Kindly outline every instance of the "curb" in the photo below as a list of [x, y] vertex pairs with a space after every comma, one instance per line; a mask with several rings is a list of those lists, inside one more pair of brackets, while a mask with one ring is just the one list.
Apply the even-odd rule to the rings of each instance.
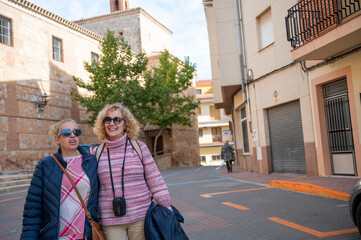
[[269, 184], [270, 189], [271, 188], [279, 188], [293, 191], [305, 193], [333, 198], [344, 200], [348, 200], [349, 198], [349, 194], [339, 191], [327, 188], [312, 184], [307, 183], [291, 182], [286, 181], [272, 180]]

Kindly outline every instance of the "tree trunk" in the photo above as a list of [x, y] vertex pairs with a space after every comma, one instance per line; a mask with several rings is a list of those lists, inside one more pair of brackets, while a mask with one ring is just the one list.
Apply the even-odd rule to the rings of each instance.
[[163, 129], [161, 129], [158, 134], [157, 134], [155, 138], [153, 152], [155, 162], [157, 165], [157, 160], [158, 160], [156, 151], [157, 149], [156, 150], [157, 143], [159, 136], [161, 136]]

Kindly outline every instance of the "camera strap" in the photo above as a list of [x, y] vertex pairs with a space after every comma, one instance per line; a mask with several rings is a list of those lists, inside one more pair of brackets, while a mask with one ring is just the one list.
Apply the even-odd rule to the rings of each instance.
[[[123, 194], [122, 196], [124, 197], [124, 167], [126, 154], [128, 139], [126, 138], [125, 148], [124, 152], [124, 156], [122, 168], [122, 194]], [[107, 147], [108, 162], [109, 166], [111, 182], [113, 194], [113, 195], [115, 199], [115, 189], [114, 187], [112, 174], [110, 158], [109, 148]]]

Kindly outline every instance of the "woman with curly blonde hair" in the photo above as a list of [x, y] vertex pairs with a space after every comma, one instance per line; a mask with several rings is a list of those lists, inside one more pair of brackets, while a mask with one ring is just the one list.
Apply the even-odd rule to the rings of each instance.
[[[146, 213], [152, 201], [152, 197], [157, 203], [171, 209], [169, 192], [161, 175], [146, 145], [142, 142], [137, 140], [139, 131], [139, 124], [132, 114], [126, 107], [119, 103], [114, 104], [106, 105], [99, 113], [96, 120], [94, 131], [100, 140], [104, 142], [103, 146], [93, 150], [98, 157], [98, 175], [100, 184], [99, 195], [99, 215], [104, 231], [107, 240], [124, 240], [128, 238], [130, 240], [144, 240], [144, 221]], [[138, 145], [141, 151], [140, 155], [133, 146], [134, 143]]]

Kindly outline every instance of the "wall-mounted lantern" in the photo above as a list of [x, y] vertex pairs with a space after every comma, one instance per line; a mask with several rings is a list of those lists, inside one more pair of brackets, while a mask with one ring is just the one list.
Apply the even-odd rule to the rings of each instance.
[[38, 97], [38, 101], [36, 102], [36, 106], [40, 113], [41, 112], [42, 112], [48, 101], [47, 98], [50, 96], [45, 93], [43, 93], [39, 96]]

